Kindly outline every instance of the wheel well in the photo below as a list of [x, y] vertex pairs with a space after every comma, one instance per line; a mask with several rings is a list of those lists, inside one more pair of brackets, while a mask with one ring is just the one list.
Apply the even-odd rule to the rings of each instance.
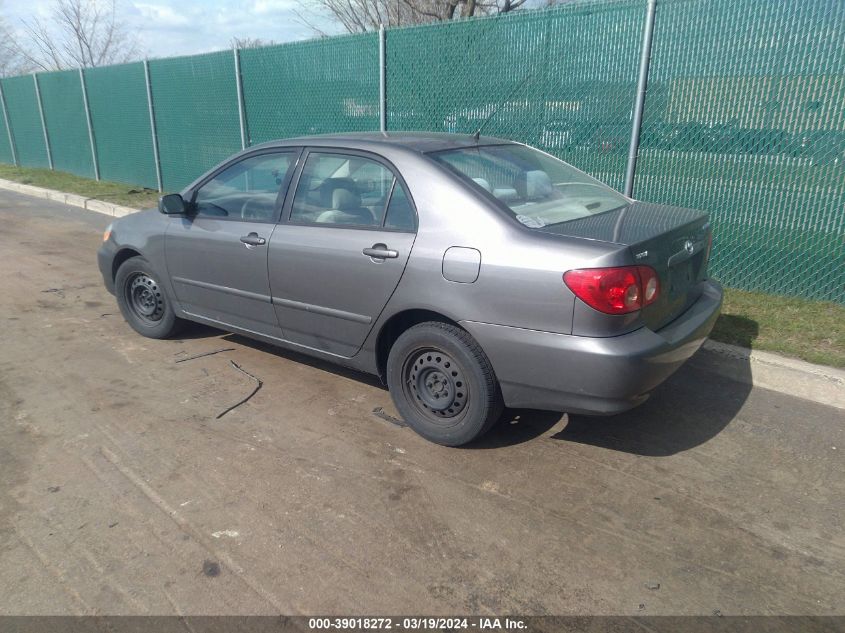
[[142, 255], [138, 252], [129, 248], [125, 248], [117, 252], [112, 263], [112, 280], [115, 280], [117, 271], [122, 264], [131, 257], [140, 256]]
[[431, 321], [447, 323], [460, 327], [455, 321], [437, 312], [421, 309], [412, 309], [399, 312], [386, 321], [379, 332], [376, 344], [376, 360], [379, 377], [384, 378], [386, 371], [387, 359], [391, 348], [400, 335], [411, 327], [420, 323]]

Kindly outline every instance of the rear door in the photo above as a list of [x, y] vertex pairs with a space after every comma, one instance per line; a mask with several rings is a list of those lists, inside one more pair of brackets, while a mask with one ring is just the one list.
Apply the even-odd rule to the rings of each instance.
[[321, 149], [308, 152], [298, 177], [294, 195], [289, 197], [285, 221], [277, 227], [269, 248], [269, 273], [274, 307], [286, 339], [294, 343], [345, 357], [353, 356], [363, 343], [401, 278], [415, 239], [416, 215], [406, 187], [392, 166], [376, 156], [357, 152]]
[[221, 324], [279, 338], [281, 333], [271, 302], [267, 265], [268, 243], [275, 227], [298, 153], [291, 150], [281, 151], [275, 150], [252, 154], [224, 167], [201, 184], [193, 191], [188, 202], [190, 213], [172, 219], [165, 238], [165, 251], [167, 266], [177, 298], [185, 311]]

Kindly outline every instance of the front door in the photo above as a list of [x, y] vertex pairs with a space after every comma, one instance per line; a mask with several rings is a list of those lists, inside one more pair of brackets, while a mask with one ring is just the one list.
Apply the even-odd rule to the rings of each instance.
[[189, 214], [171, 219], [165, 238], [165, 253], [167, 266], [178, 301], [186, 312], [223, 325], [280, 338], [281, 332], [271, 301], [267, 267], [268, 245], [275, 226], [297, 153], [274, 151], [251, 155], [225, 167], [203, 183], [193, 192], [188, 203]]
[[286, 339], [294, 343], [345, 357], [353, 356], [360, 348], [400, 280], [415, 239], [416, 215], [406, 189], [387, 164], [369, 155], [312, 150], [307, 156], [291, 203], [288, 221], [279, 225], [270, 244], [269, 257], [270, 282], [275, 309]]

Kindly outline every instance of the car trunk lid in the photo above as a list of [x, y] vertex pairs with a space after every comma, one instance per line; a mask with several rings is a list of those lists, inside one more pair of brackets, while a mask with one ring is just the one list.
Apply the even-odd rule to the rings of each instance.
[[707, 262], [711, 229], [708, 214], [698, 210], [641, 202], [636, 202], [616, 210], [537, 229], [549, 233], [618, 243], [629, 247], [635, 264], [651, 266], [657, 272], [660, 283], [659, 298], [641, 311], [644, 324], [655, 330], [661, 328], [683, 312], [700, 297], [707, 274]]

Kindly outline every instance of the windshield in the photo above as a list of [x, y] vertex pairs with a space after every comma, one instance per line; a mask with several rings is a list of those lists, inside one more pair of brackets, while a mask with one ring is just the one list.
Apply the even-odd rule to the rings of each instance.
[[530, 228], [541, 228], [618, 209], [629, 204], [627, 199], [609, 187], [564, 162], [542, 152], [523, 145], [510, 144], [506, 145], [480, 146], [450, 150], [429, 154], [434, 160], [446, 166], [477, 187], [481, 188], [505, 205], [519, 222]]

